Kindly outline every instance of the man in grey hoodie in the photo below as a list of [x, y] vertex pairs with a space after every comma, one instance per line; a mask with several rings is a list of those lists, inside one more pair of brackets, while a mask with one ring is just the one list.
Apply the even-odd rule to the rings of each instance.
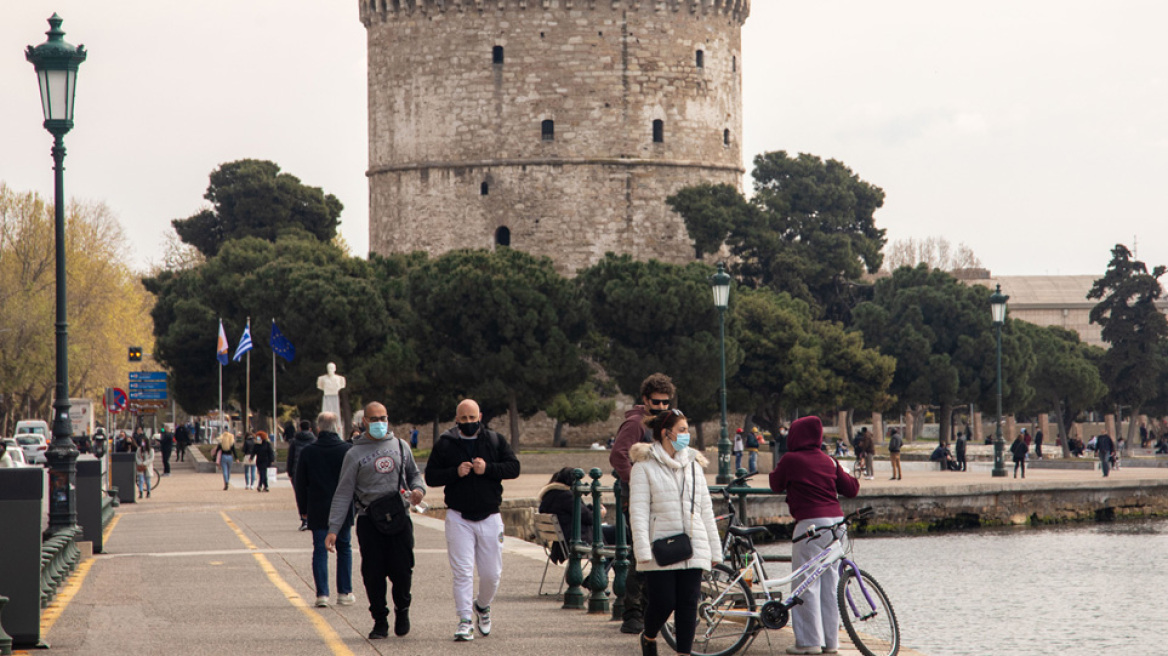
[[411, 602], [412, 571], [415, 562], [413, 528], [407, 512], [407, 528], [393, 536], [381, 533], [365, 511], [376, 500], [388, 495], [399, 495], [403, 506], [419, 504], [426, 493], [422, 474], [418, 469], [409, 446], [389, 431], [386, 407], [374, 401], [365, 407], [362, 422], [363, 433], [353, 441], [353, 447], [345, 454], [339, 480], [330, 509], [328, 534], [325, 543], [330, 552], [335, 549], [336, 536], [344, 523], [351, 502], [355, 500], [357, 509], [356, 532], [362, 561], [361, 573], [369, 603], [369, 609], [375, 623], [369, 639], [388, 638], [387, 577], [392, 586], [395, 615], [394, 633], [399, 636], [405, 636], [410, 630], [408, 610]]

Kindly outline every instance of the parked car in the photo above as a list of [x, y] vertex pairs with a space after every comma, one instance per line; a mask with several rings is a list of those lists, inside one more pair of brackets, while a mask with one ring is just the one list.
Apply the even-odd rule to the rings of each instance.
[[25, 458], [23, 449], [15, 439], [11, 438], [3, 438], [3, 442], [6, 446], [6, 453], [18, 467], [28, 466]]

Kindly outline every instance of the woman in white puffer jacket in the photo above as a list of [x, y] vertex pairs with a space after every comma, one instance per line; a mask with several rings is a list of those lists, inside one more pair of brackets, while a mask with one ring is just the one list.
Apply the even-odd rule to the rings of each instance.
[[[678, 654], [690, 654], [696, 628], [697, 610], [703, 573], [722, 560], [723, 556], [703, 469], [709, 463], [704, 456], [689, 447], [688, 423], [681, 411], [673, 409], [646, 418], [646, 425], [652, 429], [652, 442], [634, 445], [630, 450], [630, 459], [633, 463], [630, 479], [630, 516], [634, 553], [638, 556], [637, 570], [644, 573], [647, 605], [641, 642], [643, 656], [657, 656], [657, 633], [672, 613], [674, 617]], [[669, 565], [661, 565], [653, 558], [652, 543], [656, 540], [680, 534], [688, 534], [693, 552], [688, 559]]]

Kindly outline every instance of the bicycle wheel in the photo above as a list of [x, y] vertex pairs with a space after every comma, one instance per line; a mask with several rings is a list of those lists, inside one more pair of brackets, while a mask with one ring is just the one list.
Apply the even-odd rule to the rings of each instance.
[[[740, 650], [759, 630], [758, 622], [752, 617], [727, 617], [722, 613], [728, 610], [755, 611], [755, 601], [750, 591], [741, 580], [736, 580], [737, 572], [720, 564], [703, 576], [698, 608], [697, 627], [691, 654], [695, 656], [730, 656]], [[670, 618], [662, 628], [661, 633], [670, 648], [676, 650], [675, 622]]]
[[895, 656], [900, 648], [899, 629], [892, 605], [882, 588], [871, 575], [860, 569], [858, 578], [852, 569], [846, 569], [839, 579], [837, 599], [842, 622], [854, 646], [866, 656]]
[[152, 481], [151, 490], [157, 489], [160, 483], [161, 479], [161, 474], [156, 468], [153, 473]]

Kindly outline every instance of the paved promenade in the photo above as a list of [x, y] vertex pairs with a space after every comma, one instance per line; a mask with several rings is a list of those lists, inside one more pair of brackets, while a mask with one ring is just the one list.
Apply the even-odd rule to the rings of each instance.
[[[106, 552], [84, 562], [56, 603], [44, 614], [45, 635], [54, 653], [83, 655], [152, 654], [381, 654], [442, 655], [462, 651], [484, 654], [639, 654], [635, 637], [620, 634], [609, 616], [562, 610], [558, 598], [536, 596], [545, 557], [541, 547], [508, 538], [502, 586], [494, 606], [494, 634], [468, 644], [451, 641], [455, 623], [442, 522], [417, 516], [415, 527], [417, 546], [411, 635], [370, 642], [365, 637], [371, 626], [359, 574], [359, 555], [354, 544], [354, 578], [358, 604], [348, 607], [312, 608], [311, 535], [299, 531], [292, 492], [283, 476], [268, 494], [242, 490], [242, 476], [233, 477], [234, 488], [224, 492], [219, 474], [196, 474], [190, 462], [178, 465], [149, 500], [123, 506], [108, 535]], [[906, 471], [904, 481], [863, 481], [863, 489], [950, 487], [1071, 485], [1101, 481], [1098, 471], [1032, 470], [1026, 480], [991, 479], [987, 470], [957, 473]], [[507, 497], [533, 497], [562, 460], [592, 461], [580, 454], [523, 457], [531, 472], [507, 484]], [[789, 629], [761, 634], [749, 654], [777, 654], [794, 641]], [[1125, 468], [1114, 474], [1115, 480], [1166, 480], [1168, 469]], [[548, 576], [555, 581], [561, 571], [553, 566]]]

